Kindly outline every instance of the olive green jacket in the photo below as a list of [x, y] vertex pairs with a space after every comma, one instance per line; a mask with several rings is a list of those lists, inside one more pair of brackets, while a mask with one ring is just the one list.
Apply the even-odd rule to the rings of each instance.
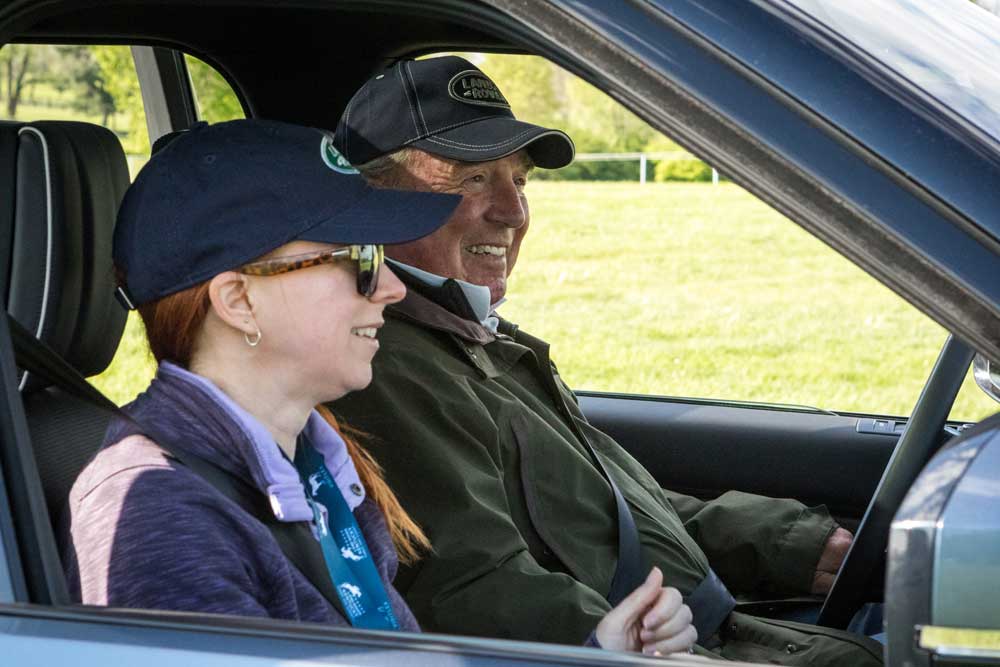
[[606, 598], [617, 560], [617, 518], [612, 490], [594, 464], [581, 440], [587, 437], [625, 497], [634, 516], [646, 563], [662, 568], [666, 583], [690, 594], [712, 567], [734, 593], [800, 594], [808, 591], [822, 548], [835, 525], [824, 508], [808, 508], [799, 503], [730, 491], [710, 503], [661, 489], [651, 475], [616, 442], [586, 422], [570, 389], [560, 380], [545, 343], [503, 322], [498, 336], [411, 290], [402, 302], [387, 309], [371, 386], [330, 406], [350, 424], [372, 435], [370, 447], [402, 504], [428, 535], [434, 551], [413, 567], [403, 569], [395, 582], [425, 629], [442, 632], [580, 644], [610, 608]]

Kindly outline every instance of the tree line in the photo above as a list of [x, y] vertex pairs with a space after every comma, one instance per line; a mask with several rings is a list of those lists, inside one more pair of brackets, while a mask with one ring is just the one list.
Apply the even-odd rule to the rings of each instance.
[[[685, 152], [682, 148], [600, 90], [541, 57], [498, 54], [487, 54], [474, 59], [479, 67], [499, 85], [517, 117], [529, 122], [566, 131], [573, 138], [578, 153]], [[565, 168], [554, 171], [540, 171], [533, 177], [572, 180], [637, 180], [638, 168], [636, 161], [615, 161], [583, 162], [577, 161]], [[706, 181], [711, 179], [711, 167], [692, 157], [649, 162], [650, 178], [656, 180]]]
[[[7, 118], [15, 119], [25, 102], [71, 110], [82, 118], [109, 127], [119, 134], [127, 154], [148, 155], [149, 149], [142, 100], [129, 48], [124, 46], [80, 46], [9, 44], [0, 49], [0, 98]], [[678, 146], [601, 91], [540, 57], [500, 54], [470, 55], [472, 59], [499, 85], [518, 118], [568, 132], [580, 153], [683, 152]], [[244, 116], [238, 99], [225, 79], [209, 65], [189, 56], [186, 61], [200, 118], [213, 122]], [[538, 178], [585, 180], [637, 180], [639, 167], [635, 161], [577, 162], [561, 170], [538, 172]], [[694, 158], [656, 162], [650, 161], [648, 177], [658, 180], [709, 180], [711, 168]]]

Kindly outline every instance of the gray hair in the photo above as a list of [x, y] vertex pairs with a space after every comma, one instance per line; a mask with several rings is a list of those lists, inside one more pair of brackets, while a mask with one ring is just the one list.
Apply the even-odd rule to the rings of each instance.
[[405, 147], [381, 156], [355, 167], [370, 185], [391, 188], [400, 181], [403, 171], [413, 163], [418, 151], [411, 147]]

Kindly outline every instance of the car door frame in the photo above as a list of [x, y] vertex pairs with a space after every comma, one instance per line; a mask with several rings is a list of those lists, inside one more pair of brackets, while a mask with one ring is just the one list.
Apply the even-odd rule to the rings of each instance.
[[[881, 219], [837, 192], [852, 183], [834, 183], [799, 165], [810, 155], [798, 155], [796, 160], [722, 113], [711, 112], [703, 98], [690, 92], [692, 84], [667, 75], [660, 57], [658, 66], [639, 72], [635, 59], [644, 53], [642, 44], [620, 33], [592, 13], [580, 15], [581, 4], [566, 0], [547, 5], [506, 0], [491, 0], [487, 3], [516, 19], [516, 26], [491, 26], [501, 32], [521, 36], [522, 43], [534, 44], [545, 55], [606, 89], [660, 129], [668, 129], [687, 146], [725, 169], [736, 181], [898, 290], [979, 347], [996, 354], [1000, 347], [984, 330], [996, 322], [995, 304], [970, 303], [971, 317], [957, 317], [929, 302], [938, 297], [955, 307], [974, 301], [976, 278], [949, 277], [936, 261], [923, 266], [919, 252], [903, 252], [898, 262], [883, 265], [888, 253], [906, 249], [897, 236], [880, 227]], [[811, 110], [783, 96], [773, 84], [674, 16], [667, 28], [699, 64], [703, 75], [716, 71], [743, 78], [741, 87], [757, 99], [768, 100], [775, 111], [796, 121], [800, 131], [819, 137], [847, 163], [879, 175], [894, 190], [904, 193], [910, 205], [929, 207], [928, 194], [912, 183], [902, 182], [892, 168], [829, 126]], [[135, 612], [111, 611], [104, 612], [37, 608], [30, 605], [2, 605], [0, 617], [15, 618], [81, 613], [109, 619], [137, 619], [140, 626], [175, 628], [184, 620], [168, 621], [162, 613], [151, 619]], [[20, 410], [4, 370], [5, 406], [3, 414], [4, 436], [20, 440], [27, 438], [26, 430], [18, 427], [16, 416]], [[954, 211], [945, 206], [931, 211], [943, 228], [954, 227], [961, 233]], [[845, 233], [855, 227], [865, 231], [871, 247], [863, 247]], [[13, 527], [0, 518], [0, 534], [9, 555]], [[622, 5], [637, 16], [649, 21], [648, 3]], [[475, 643], [495, 657], [511, 644]], [[617, 656], [594, 657], [587, 652], [588, 663], [607, 664], [621, 662]], [[7, 459], [2, 459], [4, 478], [10, 482], [16, 470]], [[13, 368], [9, 347], [0, 350], [4, 368]], [[886, 269], [890, 266], [907, 269], [905, 281]], [[928, 287], [930, 296], [912, 294], [919, 287]], [[643, 24], [633, 19], [628, 25], [641, 33]], [[401, 637], [399, 643], [414, 642], [419, 638]], [[757, 172], [748, 171], [747, 164], [759, 165]], [[574, 660], [577, 649], [565, 649]], [[552, 660], [563, 661], [557, 649]], [[8, 558], [12, 572], [19, 567]], [[606, 34], [595, 32], [598, 28], [611, 31]], [[790, 193], [805, 195], [800, 201]], [[444, 641], [430, 636], [427, 642]]]

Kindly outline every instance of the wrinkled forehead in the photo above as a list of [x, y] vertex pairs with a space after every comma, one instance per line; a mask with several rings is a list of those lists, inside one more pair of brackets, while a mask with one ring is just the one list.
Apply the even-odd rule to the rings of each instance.
[[461, 161], [438, 157], [439, 159], [454, 165], [455, 170], [471, 170], [484, 165], [489, 165], [506, 162], [509, 162], [527, 171], [531, 171], [535, 166], [534, 162], [527, 150], [528, 149], [521, 149], [515, 153], [493, 160], [481, 162], [471, 162]]

